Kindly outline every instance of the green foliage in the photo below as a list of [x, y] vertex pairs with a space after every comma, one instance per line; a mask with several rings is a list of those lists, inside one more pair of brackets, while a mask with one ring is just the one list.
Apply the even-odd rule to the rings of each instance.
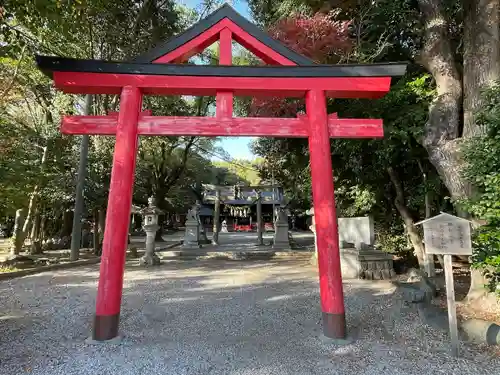
[[[82, 97], [63, 94], [54, 90], [52, 81], [36, 68], [33, 57], [36, 53], [82, 58], [91, 58], [113, 60], [129, 60], [188, 26], [199, 17], [197, 13], [171, 1], [149, 0], [81, 0], [75, 1], [43, 0], [7, 1], [1, 6], [0, 31], [0, 130], [3, 136], [0, 143], [0, 215], [12, 215], [17, 208], [26, 207], [30, 196], [36, 191], [38, 211], [46, 217], [57, 218], [64, 210], [73, 206], [75, 183], [81, 137], [64, 137], [59, 133], [60, 114], [79, 114], [82, 107]], [[168, 208], [178, 204], [184, 208], [184, 197], [190, 185], [204, 178], [211, 179], [212, 166], [203, 150], [212, 149], [215, 142], [214, 138], [194, 139], [184, 158], [184, 151], [191, 137], [141, 138], [134, 199], [139, 203], [145, 203], [148, 196], [160, 189]], [[86, 183], [84, 192], [86, 213], [91, 215], [91, 210], [104, 208], [107, 202], [114, 144], [114, 138], [93, 136], [90, 141]], [[154, 115], [204, 115], [212, 100], [195, 99], [191, 102], [181, 97], [158, 97], [148, 96], [144, 98], [144, 107], [152, 110]], [[119, 110], [119, 101], [114, 95], [95, 95], [93, 109], [94, 114], [103, 114]], [[203, 1], [204, 11], [213, 8], [215, 1]], [[43, 150], [47, 150], [47, 156], [42, 163]]]
[[351, 185], [343, 181], [336, 189], [336, 199], [342, 204], [338, 204], [339, 208], [338, 216], [347, 217], [352, 217], [368, 215], [376, 204], [376, 198], [374, 193], [371, 189], [365, 188], [359, 185]]
[[473, 243], [474, 247], [473, 262], [474, 267], [483, 269], [489, 282], [488, 287], [493, 290], [500, 284], [500, 84], [496, 83], [483, 92], [483, 104], [477, 115], [477, 122], [483, 130], [482, 134], [468, 140], [462, 145], [462, 151], [466, 164], [462, 174], [474, 185], [474, 193], [471, 199], [463, 202], [468, 211], [479, 218], [485, 220], [488, 224], [476, 230]]
[[472, 240], [473, 246], [472, 266], [475, 268], [481, 269], [488, 282], [486, 286], [490, 292], [495, 292], [500, 295], [500, 228], [496, 225], [486, 225], [475, 230]]
[[467, 207], [471, 213], [489, 222], [500, 222], [500, 110], [500, 85], [496, 84], [485, 91], [483, 95], [484, 104], [477, 115], [477, 122], [482, 128], [483, 134], [466, 141], [463, 145], [462, 150], [466, 163], [463, 173], [466, 178], [474, 185], [476, 191], [472, 199], [467, 202]]
[[408, 248], [408, 242], [407, 237], [404, 232], [403, 228], [401, 226], [398, 228], [379, 228], [377, 231], [377, 237], [376, 244], [382, 251], [399, 256], [407, 256], [411, 249]]
[[249, 160], [239, 159], [235, 159], [230, 162], [224, 161], [214, 161], [213, 165], [219, 169], [221, 173], [218, 177], [218, 184], [224, 184], [231, 185], [235, 184], [256, 185], [260, 183], [260, 178], [257, 164]]

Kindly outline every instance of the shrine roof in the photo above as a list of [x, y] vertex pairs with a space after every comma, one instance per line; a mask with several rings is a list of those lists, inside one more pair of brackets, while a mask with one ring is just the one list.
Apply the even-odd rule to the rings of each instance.
[[164, 55], [180, 47], [208, 30], [224, 19], [228, 19], [265, 45], [298, 65], [314, 65], [314, 61], [292, 50], [260, 29], [255, 25], [237, 12], [229, 4], [224, 5], [185, 31], [163, 43], [160, 44], [154, 48], [140, 56], [134, 59], [134, 62], [141, 63], [150, 63]]
[[312, 78], [335, 77], [393, 77], [402, 76], [406, 69], [406, 63], [356, 64], [316, 65], [280, 66], [236, 66], [214, 65], [169, 64], [159, 63], [133, 63], [109, 61], [65, 58], [61, 57], [36, 55], [36, 61], [39, 69], [49, 76], [54, 72], [71, 72], [138, 75], [187, 76], [218, 77], [267, 77]]

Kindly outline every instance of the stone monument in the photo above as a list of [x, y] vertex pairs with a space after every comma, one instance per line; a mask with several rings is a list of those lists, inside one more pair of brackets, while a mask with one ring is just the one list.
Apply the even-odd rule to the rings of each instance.
[[278, 207], [277, 206], [275, 214], [276, 216], [275, 226], [275, 230], [273, 242], [273, 249], [284, 250], [291, 250], [290, 243], [288, 233], [289, 228], [288, 221], [288, 210], [282, 205]]
[[155, 253], [155, 240], [156, 232], [160, 227], [158, 224], [158, 216], [163, 212], [155, 206], [154, 200], [153, 196], [148, 199], [148, 206], [142, 212], [144, 219], [143, 228], [146, 233], [146, 244], [145, 255], [141, 257], [139, 261], [140, 265], [147, 266], [152, 266], [160, 264], [160, 259]]
[[[346, 279], [360, 278], [361, 279], [390, 279], [395, 276], [395, 272], [393, 268], [393, 263], [392, 256], [379, 250], [374, 247], [375, 239], [373, 220], [370, 216], [365, 217], [343, 218], [338, 218], [339, 241], [342, 277]], [[306, 212], [312, 216], [312, 224], [310, 228], [315, 234], [314, 207]], [[317, 247], [315, 247], [315, 254], [313, 259], [317, 262]]]

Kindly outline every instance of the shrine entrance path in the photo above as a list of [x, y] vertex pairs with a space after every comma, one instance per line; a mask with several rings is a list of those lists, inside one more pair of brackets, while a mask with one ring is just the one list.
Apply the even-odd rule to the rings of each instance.
[[477, 348], [468, 344], [461, 347], [462, 359], [453, 359], [447, 354], [448, 342], [446, 335], [423, 324], [417, 312], [411, 307], [402, 307], [391, 285], [387, 283], [355, 281], [344, 283], [348, 330], [356, 339], [352, 344], [340, 346], [322, 341], [317, 271], [304, 260], [239, 261], [167, 261], [157, 268], [143, 269], [135, 261], [127, 263], [120, 328], [125, 337], [120, 345], [102, 344], [88, 345], [83, 342], [90, 333], [98, 274], [98, 266], [50, 272], [0, 282], [0, 374], [26, 373], [46, 375], [69, 374], [87, 375], [106, 374], [227, 374], [231, 375], [330, 374], [464, 374], [497, 373], [500, 361], [493, 359]]

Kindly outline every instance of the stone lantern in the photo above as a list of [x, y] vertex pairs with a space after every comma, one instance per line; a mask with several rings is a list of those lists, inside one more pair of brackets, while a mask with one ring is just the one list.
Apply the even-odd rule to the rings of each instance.
[[143, 227], [146, 233], [146, 247], [145, 254], [140, 260], [140, 264], [148, 266], [156, 265], [160, 264], [160, 259], [155, 253], [155, 242], [156, 232], [160, 227], [158, 224], [158, 216], [163, 212], [155, 206], [154, 200], [153, 196], [148, 199], [148, 207], [147, 207], [141, 211], [144, 218]]

